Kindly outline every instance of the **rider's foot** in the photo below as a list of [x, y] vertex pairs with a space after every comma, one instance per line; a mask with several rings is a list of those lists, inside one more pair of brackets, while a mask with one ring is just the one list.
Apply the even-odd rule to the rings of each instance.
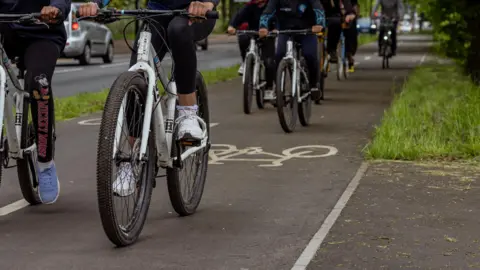
[[349, 67], [348, 72], [353, 73], [355, 71], [355, 67], [354, 62], [350, 62], [349, 65]]
[[243, 75], [245, 66], [245, 64], [243, 61], [238, 70], [238, 74], [241, 75]]
[[122, 197], [129, 196], [134, 193], [136, 186], [136, 182], [135, 177], [132, 166], [130, 162], [122, 162], [119, 166], [116, 179], [113, 184], [113, 191], [114, 195]]
[[59, 196], [60, 186], [58, 179], [56, 168], [54, 161], [53, 160], [47, 163], [39, 163], [38, 165], [39, 177], [38, 175], [39, 181], [38, 192], [40, 200], [43, 204], [51, 204], [55, 203]]
[[267, 89], [263, 91], [263, 99], [268, 100], [272, 100], [276, 99], [275, 93], [276, 92], [271, 89]]
[[321, 92], [319, 88], [315, 87], [311, 88], [311, 98], [316, 101], [319, 100], [320, 100], [321, 96]]
[[178, 112], [178, 127], [177, 140], [194, 140], [199, 141], [203, 139], [203, 131], [198, 120], [197, 114], [198, 106], [197, 105], [193, 106], [177, 106]]

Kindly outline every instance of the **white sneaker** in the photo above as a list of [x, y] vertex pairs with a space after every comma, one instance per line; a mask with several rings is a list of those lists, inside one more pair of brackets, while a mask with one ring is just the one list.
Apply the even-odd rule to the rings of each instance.
[[130, 162], [122, 162], [118, 168], [117, 177], [113, 184], [113, 189], [114, 195], [122, 197], [129, 196], [133, 194], [136, 188], [136, 181], [132, 166]]
[[243, 75], [245, 66], [245, 64], [243, 61], [238, 70], [238, 74]]
[[178, 139], [180, 140], [184, 139], [197, 140], [203, 140], [203, 131], [197, 119], [197, 109], [179, 109], [178, 121]]
[[274, 90], [264, 90], [264, 99], [267, 100], [272, 100], [276, 99], [275, 92]]

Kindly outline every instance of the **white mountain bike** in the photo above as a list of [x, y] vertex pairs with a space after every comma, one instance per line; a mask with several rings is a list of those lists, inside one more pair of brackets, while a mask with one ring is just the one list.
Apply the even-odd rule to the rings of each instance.
[[[0, 42], [0, 52], [2, 61], [0, 68], [0, 129], [2, 133], [0, 141], [1, 145], [0, 164], [11, 158], [16, 160], [18, 177], [19, 183], [23, 197], [29, 204], [34, 205], [41, 203], [38, 192], [37, 151], [36, 138], [36, 134], [32, 123], [29, 119], [30, 111], [30, 94], [24, 90], [25, 69], [21, 68], [16, 72], [2, 44]], [[40, 24], [47, 25], [39, 21], [40, 13], [32, 13], [30, 14], [0, 14], [0, 23], [16, 23], [24, 25]], [[1, 183], [2, 167], [0, 166], [0, 181]], [[16, 62], [21, 63], [22, 59], [20, 57]], [[53, 139], [55, 140], [54, 132], [52, 132]], [[7, 82], [8, 77], [10, 83]], [[7, 139], [4, 139], [5, 134]]]
[[[148, 10], [120, 10], [104, 9], [95, 17], [97, 21], [112, 22], [123, 16], [133, 16], [146, 22], [141, 30], [137, 44], [137, 62], [115, 80], [107, 98], [101, 121], [97, 153], [97, 192], [99, 209], [103, 227], [109, 239], [119, 247], [134, 243], [140, 234], [145, 222], [156, 177], [159, 168], [166, 168], [167, 184], [171, 203], [176, 212], [183, 216], [193, 214], [198, 206], [202, 196], [206, 177], [210, 144], [209, 131], [209, 115], [207, 91], [202, 75], [197, 71], [196, 87], [197, 103], [199, 107], [198, 120], [204, 132], [204, 139], [200, 142], [177, 140], [177, 124], [180, 119], [176, 116], [177, 92], [175, 82], [168, 79], [163, 70], [156, 52], [151, 44], [151, 31], [158, 31], [148, 22], [152, 16], [190, 16], [186, 10], [170, 10], [166, 11]], [[113, 186], [119, 176], [116, 166], [130, 166], [136, 179], [129, 196], [115, 194]], [[218, 12], [210, 11], [204, 19], [209, 18], [213, 19], [218, 17]], [[165, 90], [161, 96], [157, 86], [157, 77]], [[186, 179], [181, 179], [182, 173], [193, 173]], [[121, 209], [122, 213], [117, 213], [116, 207], [124, 207], [132, 209]], [[194, 183], [187, 187], [189, 179]], [[166, 120], [163, 113], [166, 109]]]

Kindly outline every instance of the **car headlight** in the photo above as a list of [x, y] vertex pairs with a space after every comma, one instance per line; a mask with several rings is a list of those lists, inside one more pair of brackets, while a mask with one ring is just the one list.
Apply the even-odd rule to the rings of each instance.
[[360, 25], [356, 24], [358, 25], [355, 27], [360, 28]]

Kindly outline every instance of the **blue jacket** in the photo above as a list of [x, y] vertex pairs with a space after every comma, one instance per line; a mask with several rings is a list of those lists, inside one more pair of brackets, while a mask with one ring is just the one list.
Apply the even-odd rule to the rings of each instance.
[[[71, 0], [0, 0], [0, 13], [10, 13], [15, 14], [40, 12], [44, 6], [53, 6], [58, 8], [66, 19], [71, 9]], [[27, 26], [16, 24], [10, 24], [11, 27], [16, 30], [16, 33], [20, 36], [29, 39], [49, 39], [56, 43], [62, 51], [67, 39], [65, 27], [63, 21], [59, 21], [56, 25], [52, 25], [48, 28], [42, 25], [31, 25]]]
[[320, 25], [325, 26], [325, 12], [320, 0], [269, 0], [267, 5], [260, 19], [260, 28], [267, 28], [271, 19], [275, 16], [277, 19], [277, 29], [282, 30], [297, 29], [305, 29], [310, 28], [314, 25]]

